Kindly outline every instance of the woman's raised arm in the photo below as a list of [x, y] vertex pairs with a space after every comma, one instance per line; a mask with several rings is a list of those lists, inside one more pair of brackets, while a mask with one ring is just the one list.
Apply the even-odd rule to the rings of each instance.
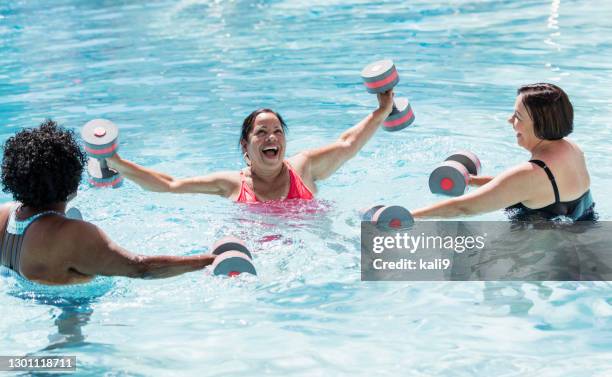
[[390, 90], [377, 96], [380, 105], [375, 111], [367, 116], [354, 126], [342, 133], [338, 140], [328, 145], [318, 148], [306, 151], [301, 153], [306, 157], [306, 162], [314, 181], [327, 178], [338, 169], [347, 161], [356, 155], [359, 151], [367, 142], [391, 112], [393, 107], [393, 91]]

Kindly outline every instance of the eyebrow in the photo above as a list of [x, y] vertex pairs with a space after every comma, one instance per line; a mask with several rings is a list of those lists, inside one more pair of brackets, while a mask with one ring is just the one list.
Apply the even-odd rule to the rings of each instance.
[[[265, 127], [267, 130], [268, 126], [269, 125], [262, 124], [257, 124], [254, 126], [254, 130], [264, 129]], [[269, 127], [276, 128], [282, 129], [282, 126], [280, 125], [273, 125]]]
[[521, 118], [524, 116], [517, 110], [514, 111], [515, 115], [516, 115], [520, 118]]

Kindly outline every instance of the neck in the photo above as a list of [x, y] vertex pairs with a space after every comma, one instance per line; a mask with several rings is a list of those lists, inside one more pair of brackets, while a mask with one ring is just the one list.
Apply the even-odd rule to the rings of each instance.
[[540, 141], [536, 143], [536, 145], [529, 151], [532, 153], [532, 157], [533, 156], [538, 152], [540, 151], [548, 145], [549, 141], [545, 140], [546, 139], [541, 139]]
[[269, 169], [261, 168], [255, 169], [251, 166], [251, 176], [267, 183], [271, 183], [277, 180], [284, 173], [285, 165], [284, 163], [279, 167]]
[[19, 210], [20, 213], [27, 217], [43, 212], [50, 211], [54, 211], [62, 213], [65, 213], [67, 202], [61, 202], [39, 207], [35, 207], [23, 205]]

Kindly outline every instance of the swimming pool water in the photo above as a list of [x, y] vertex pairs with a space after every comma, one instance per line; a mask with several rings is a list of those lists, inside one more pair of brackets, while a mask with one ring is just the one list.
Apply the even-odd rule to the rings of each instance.
[[[612, 364], [612, 296], [608, 283], [368, 283], [360, 281], [358, 209], [381, 201], [416, 208], [438, 199], [427, 188], [428, 173], [445, 155], [457, 149], [471, 149], [481, 157], [485, 174], [494, 174], [529, 157], [518, 145], [507, 121], [518, 85], [542, 81], [556, 82], [567, 91], [576, 109], [574, 138], [586, 153], [599, 219], [612, 219], [611, 175], [612, 55], [612, 5], [605, 1], [427, 1], [405, 2], [351, 1], [189, 1], [123, 2], [62, 0], [0, 3], [0, 140], [50, 117], [75, 130], [94, 117], [108, 118], [120, 125], [121, 156], [180, 177], [243, 167], [238, 145], [239, 127], [244, 117], [258, 106], [277, 109], [289, 124], [288, 154], [328, 143], [375, 108], [376, 100], [364, 90], [358, 73], [369, 61], [392, 57], [401, 77], [395, 94], [409, 97], [416, 115], [415, 125], [399, 133], [378, 132], [358, 156], [319, 186], [318, 202], [288, 205], [287, 211], [267, 207], [254, 211], [215, 197], [149, 193], [128, 182], [119, 190], [96, 190], [83, 186], [74, 204], [121, 245], [137, 253], [182, 255], [204, 251], [217, 239], [229, 232], [244, 237], [255, 251], [259, 276], [227, 280], [196, 273], [157, 282], [114, 279], [111, 285], [87, 298], [39, 295], [6, 277], [0, 283], [0, 355], [47, 354], [77, 355], [82, 375], [376, 375], [607, 376]], [[476, 219], [499, 220], [505, 216], [497, 211]]]

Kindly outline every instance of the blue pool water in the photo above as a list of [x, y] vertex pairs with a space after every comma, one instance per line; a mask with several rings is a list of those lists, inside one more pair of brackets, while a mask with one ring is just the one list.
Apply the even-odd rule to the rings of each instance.
[[[611, 175], [612, 101], [612, 5], [606, 1], [427, 1], [405, 2], [345, 1], [78, 1], [52, 1], [13, 1], [0, 3], [0, 141], [48, 116], [75, 130], [97, 116], [111, 119], [121, 127], [121, 156], [180, 177], [243, 167], [238, 144], [240, 122], [252, 109], [266, 106], [278, 110], [289, 124], [289, 154], [327, 143], [375, 108], [376, 99], [365, 92], [358, 73], [366, 63], [383, 58], [394, 58], [401, 80], [395, 94], [409, 96], [416, 115], [415, 125], [399, 133], [378, 132], [360, 154], [319, 187], [318, 202], [289, 208], [289, 215], [279, 215], [277, 209], [248, 210], [224, 199], [204, 196], [147, 193], [128, 181], [120, 190], [94, 190], [83, 185], [76, 203], [86, 218], [102, 227], [117, 242], [135, 253], [180, 255], [201, 252], [226, 233], [240, 234], [255, 249], [258, 278], [218, 279], [201, 272], [161, 281], [131, 281], [119, 278], [88, 296], [40, 293], [7, 277], [0, 282], [0, 355], [77, 355], [81, 375], [288, 375], [607, 376], [612, 368], [612, 296], [608, 283], [361, 283], [357, 209], [377, 202], [396, 203], [414, 209], [437, 199], [427, 189], [427, 176], [440, 159], [455, 149], [471, 149], [481, 157], [485, 173], [494, 174], [529, 157], [516, 143], [507, 121], [518, 85], [541, 81], [556, 82], [567, 91], [575, 106], [575, 139], [586, 152], [599, 219], [612, 220]], [[504, 220], [501, 211], [477, 217], [481, 220]]]

